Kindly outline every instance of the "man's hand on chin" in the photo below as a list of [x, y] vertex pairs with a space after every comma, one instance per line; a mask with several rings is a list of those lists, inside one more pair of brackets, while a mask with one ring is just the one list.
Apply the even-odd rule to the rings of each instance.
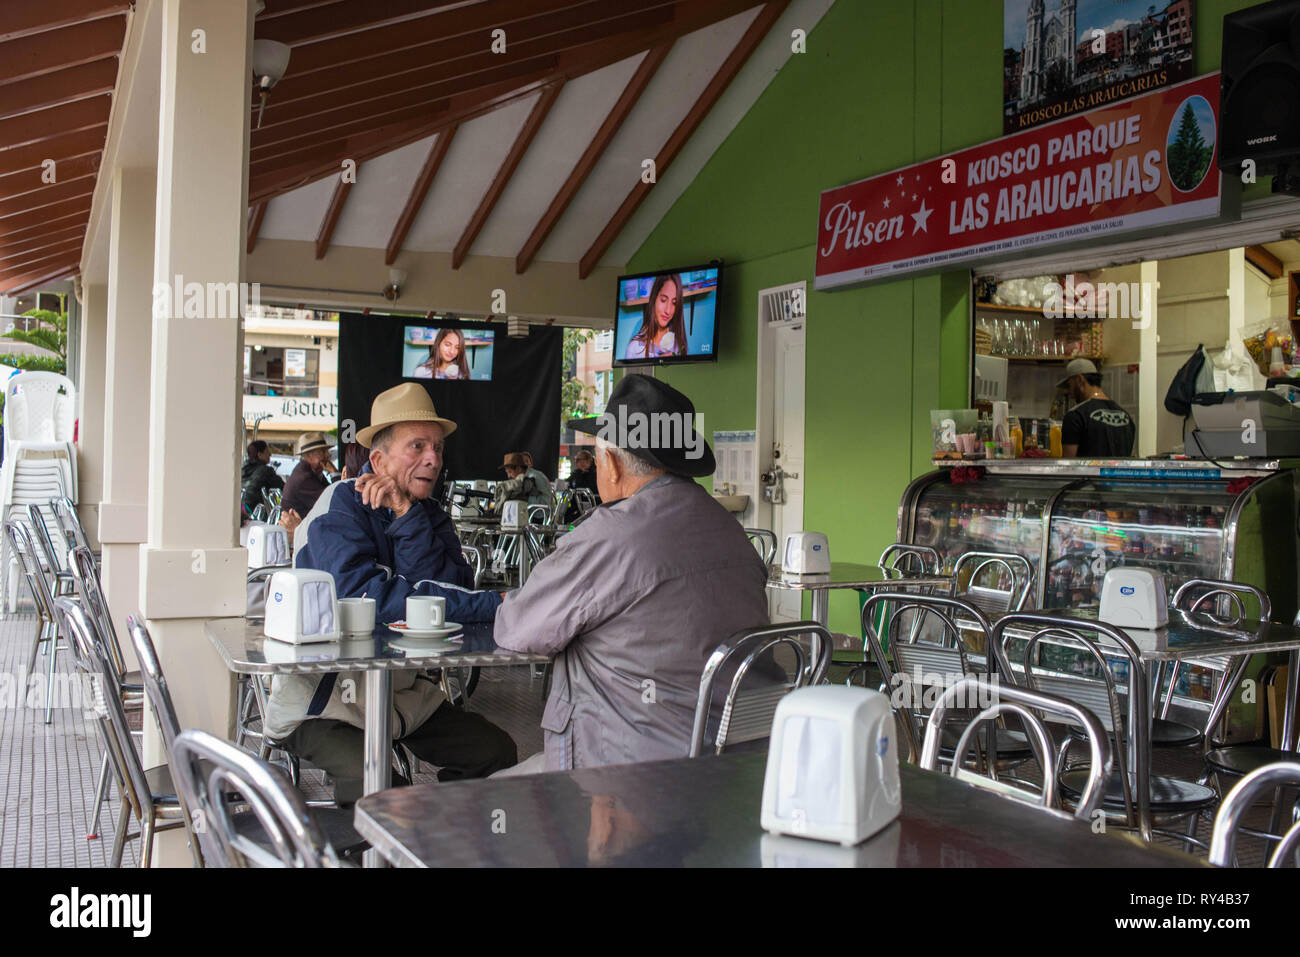
[[374, 509], [389, 507], [397, 519], [408, 513], [413, 504], [410, 498], [401, 491], [395, 481], [390, 477], [374, 473], [367, 473], [357, 478], [355, 487], [362, 499], [363, 503]]

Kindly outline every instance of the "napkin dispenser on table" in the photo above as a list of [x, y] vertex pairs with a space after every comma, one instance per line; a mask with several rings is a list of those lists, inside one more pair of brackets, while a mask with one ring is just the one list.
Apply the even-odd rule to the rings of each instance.
[[789, 534], [786, 539], [781, 564], [783, 572], [793, 574], [830, 574], [831, 568], [827, 535], [816, 532], [800, 531]]
[[761, 825], [767, 831], [853, 846], [882, 830], [900, 815], [901, 803], [898, 754], [894, 719], [887, 696], [864, 688], [825, 685], [794, 690], [780, 701], [772, 727], [762, 800]]
[[1106, 573], [1103, 583], [1098, 617], [1101, 622], [1124, 628], [1152, 630], [1166, 626], [1168, 621], [1167, 596], [1163, 575], [1145, 568], [1129, 567], [1115, 567]]
[[519, 529], [526, 525], [527, 511], [527, 503], [522, 500], [509, 500], [502, 503], [500, 524], [503, 529]]
[[278, 525], [266, 524], [254, 524], [249, 527], [247, 543], [248, 555], [248, 567], [252, 569], [273, 566], [287, 565], [291, 563], [291, 554], [286, 529]]
[[265, 609], [264, 634], [268, 637], [296, 644], [339, 640], [340, 636], [335, 586], [332, 576], [328, 572], [312, 569], [286, 569], [273, 573], [270, 579]]

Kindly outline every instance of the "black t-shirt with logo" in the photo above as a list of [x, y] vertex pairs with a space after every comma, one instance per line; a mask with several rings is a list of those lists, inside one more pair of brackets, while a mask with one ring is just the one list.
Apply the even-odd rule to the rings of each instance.
[[1093, 398], [1080, 403], [1064, 416], [1062, 431], [1062, 445], [1077, 445], [1079, 457], [1126, 457], [1132, 454], [1137, 429], [1131, 417], [1121, 406], [1107, 398]]

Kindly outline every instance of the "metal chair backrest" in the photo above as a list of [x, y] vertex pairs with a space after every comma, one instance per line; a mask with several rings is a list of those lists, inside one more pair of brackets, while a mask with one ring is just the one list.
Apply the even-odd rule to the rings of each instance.
[[775, 561], [778, 545], [775, 534], [771, 530], [754, 528], [745, 528], [744, 531], [750, 542], [755, 548], [765, 565], [770, 565]]
[[491, 565], [491, 555], [490, 550], [487, 546], [479, 545], [462, 545], [462, 553], [468, 562], [473, 572], [473, 588], [478, 589], [483, 576]]
[[[34, 504], [27, 505], [28, 524], [34, 541], [37, 546], [41, 563], [49, 572], [52, 582], [57, 573], [65, 571], [63, 556], [67, 553], [56, 548], [51, 537], [48, 524], [41, 506]], [[55, 590], [52, 583], [52, 591]]]
[[151, 637], [142, 619], [136, 615], [128, 615], [127, 628], [140, 665], [142, 682], [168, 756], [181, 729], [175, 710], [174, 704]]
[[60, 554], [65, 554], [68, 549], [79, 547], [90, 548], [89, 541], [82, 524], [70, 499], [66, 497], [51, 498], [49, 504], [56, 519], [57, 526], [63, 533], [65, 541], [64, 548], [58, 550]]
[[[1033, 569], [1028, 560], [1020, 554], [994, 552], [972, 551], [961, 554], [955, 563], [952, 578], [953, 595], [965, 597], [991, 617], [1024, 608], [1034, 581]], [[963, 575], [969, 569], [969, 573], [964, 591], [961, 584]]]
[[[1232, 616], [1228, 619], [1232, 624], [1248, 618], [1246, 600], [1251, 597], [1257, 602], [1260, 621], [1270, 621], [1272, 616], [1272, 605], [1268, 596], [1258, 588], [1245, 583], [1206, 579], [1192, 579], [1185, 582], [1176, 590], [1170, 603], [1172, 607], [1192, 613], [1205, 610], [1216, 617]], [[1201, 607], [1212, 598], [1217, 600], [1217, 610], [1210, 611]]]
[[123, 703], [120, 683], [95, 634], [94, 626], [77, 598], [66, 596], [55, 599], [54, 604], [62, 629], [76, 647], [79, 664], [84, 660], [85, 667], [91, 672], [94, 689], [94, 709], [103, 722], [106, 748], [114, 765], [124, 796], [136, 810], [138, 816], [145, 813], [151, 802], [151, 792], [142, 763], [133, 743]]
[[38, 616], [49, 621], [54, 621], [54, 597], [29, 530], [20, 519], [12, 517], [5, 520], [4, 529], [9, 545], [10, 551], [17, 556], [32, 595]]
[[[1045, 691], [1074, 702], [1091, 711], [1116, 742], [1116, 758], [1130, 825], [1140, 828], [1144, 840], [1150, 840], [1150, 719], [1149, 700], [1141, 678], [1144, 672], [1139, 649], [1122, 629], [1102, 622], [1049, 615], [1037, 612], [1014, 612], [1000, 618], [994, 627], [991, 646], [1005, 677], [1032, 690]], [[1034, 673], [1033, 656], [1042, 640], [1050, 638], [1060, 639], [1091, 657], [1098, 669], [1100, 678]], [[1014, 638], [1005, 631], [1013, 625], [1032, 631], [1023, 652], [1021, 682], [1017, 682], [1006, 648]], [[1127, 709], [1122, 709], [1107, 655], [1128, 659]], [[1098, 639], [1104, 639], [1106, 651]]]
[[[186, 729], [178, 735], [171, 749], [173, 776], [183, 801], [205, 825], [196, 831], [208, 867], [238, 867], [245, 866], [319, 868], [340, 866], [337, 855], [311, 815], [301, 794], [285, 784], [271, 766], [230, 743], [199, 729]], [[262, 830], [270, 840], [271, 852], [237, 831], [230, 811], [234, 795], [254, 813]]]
[[1011, 714], [1018, 718], [1034, 751], [1043, 775], [1043, 784], [1038, 803], [1045, 807], [1059, 806], [1052, 739], [1039, 715], [1045, 713], [1086, 728], [1090, 756], [1087, 782], [1074, 815], [1088, 821], [1103, 797], [1104, 783], [1111, 771], [1112, 758], [1108, 739], [1095, 715], [1087, 709], [1061, 697], [971, 676], [955, 683], [941, 694], [928, 720], [920, 766], [927, 770], [938, 770], [943, 727], [951, 709], [965, 710], [980, 709], [959, 736], [950, 767], [950, 775], [1022, 800], [1028, 796], [1027, 792], [997, 782], [967, 769], [964, 757], [973, 742], [973, 734], [982, 723]]
[[90, 549], [80, 546], [68, 552], [68, 565], [84, 610], [89, 615], [105, 645], [106, 652], [120, 682], [126, 674], [126, 664], [99, 575], [98, 568]]
[[[710, 747], [718, 755], [729, 745], [759, 740], [769, 735], [776, 708], [785, 694], [797, 688], [822, 683], [830, 664], [833, 647], [830, 632], [813, 620], [772, 624], [736, 632], [714, 650], [703, 669], [697, 701], [689, 757], [697, 757], [704, 753], [706, 732], [711, 710], [714, 685], [720, 674], [735, 665], [724, 700], [719, 723]], [[766, 683], [742, 690], [742, 682], [760, 656], [781, 646], [791, 647], [797, 660], [792, 676], [783, 681]], [[799, 639], [808, 636], [808, 647]]]
[[882, 551], [877, 564], [883, 567], [914, 574], [929, 575], [937, 574], [941, 564], [941, 559], [936, 549], [928, 546], [906, 544], [897, 542], [888, 546]]
[[[1263, 793], [1279, 788], [1300, 788], [1300, 762], [1284, 761], [1263, 766], [1245, 775], [1223, 800], [1216, 814], [1209, 851], [1209, 863], [1223, 867], [1235, 866], [1235, 845], [1242, 818]], [[1283, 836], [1265, 866], [1272, 868], [1281, 868], [1289, 855], [1296, 855], [1295, 865], [1300, 867], [1300, 820], [1296, 820]]]

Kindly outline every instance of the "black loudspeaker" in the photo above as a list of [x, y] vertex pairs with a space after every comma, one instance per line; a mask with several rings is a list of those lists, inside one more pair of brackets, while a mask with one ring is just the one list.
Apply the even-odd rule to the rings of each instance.
[[1276, 0], [1226, 15], [1223, 20], [1221, 71], [1221, 138], [1218, 163], [1222, 171], [1241, 174], [1245, 160], [1254, 160], [1256, 175], [1274, 175], [1273, 191], [1300, 195], [1300, 0]]

